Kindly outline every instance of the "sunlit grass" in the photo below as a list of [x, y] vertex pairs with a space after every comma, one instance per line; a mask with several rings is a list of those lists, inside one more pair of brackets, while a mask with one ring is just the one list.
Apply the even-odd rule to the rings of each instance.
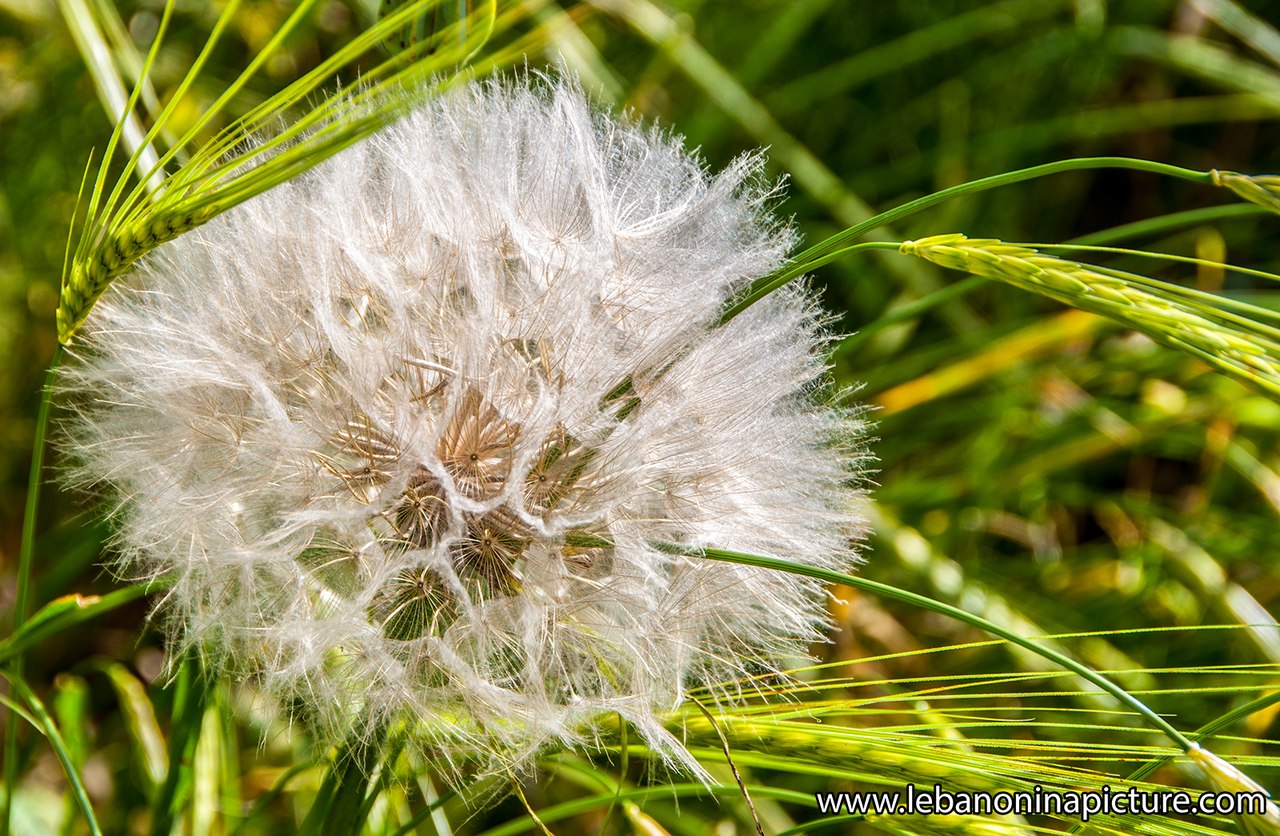
[[[675, 772], [623, 725], [602, 723], [592, 754], [546, 753], [536, 774], [489, 777], [456, 793], [395, 727], [379, 745], [328, 753], [247, 685], [207, 681], [197, 659], [176, 660], [160, 675], [141, 597], [163, 588], [117, 584], [101, 573], [103, 529], [72, 513], [83, 503], [45, 487], [43, 515], [33, 503], [48, 474], [16, 467], [5, 488], [3, 550], [15, 630], [0, 642], [8, 695], [13, 832], [134, 832], [515, 833], [672, 832], [1034, 833], [1070, 830], [1071, 819], [966, 821], [819, 816], [813, 792], [939, 783], [955, 789], [1211, 787], [1178, 740], [1199, 741], [1269, 788], [1280, 773], [1274, 721], [1280, 709], [1280, 632], [1273, 539], [1280, 507], [1280, 409], [1275, 178], [1244, 176], [1280, 170], [1272, 118], [1280, 108], [1280, 36], [1255, 4], [1034, 2], [845, 5], [818, 0], [736, 9], [642, 1], [391, 4], [380, 24], [372, 5], [225, 3], [213, 14], [122, 6], [118, 22], [96, 1], [59, 4], [80, 25], [74, 34], [39, 4], [0, 4], [0, 20], [26, 36], [0, 48], [35, 67], [76, 62], [101, 38], [92, 85], [77, 72], [35, 82], [51, 114], [0, 102], [4, 180], [0, 279], [12, 376], [0, 389], [1, 461], [16, 462], [42, 427], [37, 372], [91, 311], [96, 296], [144, 252], [337, 152], [462, 75], [561, 58], [592, 93], [686, 132], [714, 164], [759, 144], [791, 182], [789, 203], [809, 247], [725, 312], [728, 319], [781, 284], [813, 274], [846, 336], [831, 345], [834, 384], [879, 410], [873, 547], [855, 585], [832, 586], [832, 642], [791, 672], [733, 684], [743, 702], [717, 706], [703, 693], [671, 713], [669, 726], [713, 776], [710, 786]], [[1274, 823], [1113, 817], [1093, 822], [1107, 833], [1275, 833]], [[116, 111], [140, 74], [145, 80], [114, 136], [95, 97]], [[1121, 699], [1061, 666], [1082, 665], [1124, 690]], [[44, 148], [38, 134], [56, 119], [64, 130]], [[992, 639], [985, 622], [1017, 639]]]

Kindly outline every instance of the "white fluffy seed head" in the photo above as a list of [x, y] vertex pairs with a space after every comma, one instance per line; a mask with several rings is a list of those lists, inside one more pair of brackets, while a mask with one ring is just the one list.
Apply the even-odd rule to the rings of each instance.
[[831, 567], [848, 565], [861, 532], [858, 417], [817, 401], [823, 370], [816, 306], [799, 287], [776, 292], [722, 327], [711, 327], [728, 296], [778, 265], [793, 242], [790, 230], [770, 218], [759, 156], [746, 156], [712, 177], [670, 137], [593, 112], [572, 84], [526, 81], [474, 85], [446, 95], [314, 170], [157, 249], [104, 297], [85, 328], [63, 386], [78, 409], [67, 434], [77, 482], [114, 489], [122, 565], [129, 573], [173, 579], [162, 606], [176, 639], [199, 648], [219, 669], [255, 680], [302, 710], [324, 740], [334, 741], [385, 722], [406, 725], [443, 760], [495, 769], [522, 766], [543, 745], [581, 743], [600, 714], [622, 715], [671, 760], [688, 762], [662, 721], [690, 687], [710, 687], [719, 699], [740, 695], [726, 681], [778, 669], [821, 635], [821, 587], [797, 576], [664, 554], [655, 542], [722, 547]]

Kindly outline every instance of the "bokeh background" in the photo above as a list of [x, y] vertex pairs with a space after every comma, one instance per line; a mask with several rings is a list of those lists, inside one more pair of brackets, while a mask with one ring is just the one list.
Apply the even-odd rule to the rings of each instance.
[[[1189, 729], [1280, 685], [1280, 558], [1280, 403], [1189, 358], [1102, 320], [1005, 286], [968, 278], [889, 251], [825, 266], [813, 277], [834, 320], [833, 385], [874, 408], [877, 520], [863, 575], [954, 603], [1029, 635], [1105, 632], [1056, 642], [1117, 679]], [[546, 26], [546, 49], [527, 56], [530, 67], [564, 63], [600, 101], [681, 132], [714, 169], [746, 150], [768, 145], [773, 171], [789, 180], [780, 209], [813, 243], [875, 212], [969, 179], [1063, 158], [1122, 154], [1199, 169], [1280, 172], [1280, 33], [1280, 5], [1259, 0], [739, 0], [604, 0], [584, 7], [525, 0], [529, 28]], [[0, 0], [0, 572], [0, 611], [11, 607], [38, 387], [55, 345], [53, 318], [66, 238], [85, 164], [111, 131], [92, 79], [54, 0]], [[1095, 241], [1276, 270], [1280, 218], [1214, 189], [1137, 172], [1104, 170], [1066, 173], [950, 202], [879, 233], [889, 241], [949, 232], [1027, 242]], [[72, 729], [88, 791], [108, 832], [150, 832], [174, 697], [159, 638], [140, 600], [43, 642], [27, 659], [27, 677]], [[844, 588], [834, 596], [832, 644], [814, 648], [820, 659], [849, 660], [850, 693], [892, 695], [923, 679], [1048, 670], [1046, 663], [999, 646], [926, 654], [917, 651], [984, 639], [975, 629]], [[217, 789], [211, 812], [185, 811], [176, 825], [188, 832], [230, 832], [244, 809], [309, 754], [304, 733], [288, 733], [251, 695], [229, 688], [219, 710]], [[45, 485], [33, 602], [115, 589], [92, 500]], [[295, 78], [375, 19], [375, 4], [329, 0], [234, 104], [242, 112]], [[28, 728], [21, 737], [20, 832], [81, 832], [55, 759]], [[272, 36], [292, 4], [248, 0], [179, 119], [196, 115]], [[1125, 255], [1082, 254], [1078, 257], [1278, 308], [1275, 287], [1216, 269]], [[161, 100], [178, 84], [223, 4], [181, 0], [152, 78]], [[1121, 772], [1150, 739], [1116, 712], [1102, 728], [1061, 728], [1091, 768]], [[1217, 746], [1268, 786], [1276, 785], [1275, 708], [1249, 715]], [[972, 686], [1007, 722], [1050, 701], [1108, 711], [1064, 678], [1034, 684], [1035, 700], [996, 679]], [[673, 832], [732, 833], [750, 826], [742, 813], [706, 800], [653, 805], [655, 819]], [[250, 832], [292, 832], [316, 784], [304, 776], [251, 820]], [[156, 29], [161, 2], [118, 2], [119, 43], [144, 51]], [[512, 799], [477, 815], [455, 815], [458, 833], [529, 819]], [[526, 795], [535, 807], [574, 796], [565, 783], [531, 780]], [[604, 820], [599, 810], [560, 822], [555, 832], [593, 832]], [[840, 782], [774, 777], [808, 792]], [[799, 822], [806, 812], [783, 805], [767, 814]], [[1030, 732], [997, 731], [1012, 752]], [[1193, 780], [1169, 767], [1165, 781]]]

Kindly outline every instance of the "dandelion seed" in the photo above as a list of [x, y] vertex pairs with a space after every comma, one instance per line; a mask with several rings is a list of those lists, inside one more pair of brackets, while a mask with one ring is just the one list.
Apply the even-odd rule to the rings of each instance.
[[115, 489], [123, 570], [175, 580], [164, 607], [176, 641], [199, 645], [219, 669], [254, 680], [314, 718], [317, 733], [330, 743], [392, 720], [410, 728], [447, 763], [521, 768], [541, 746], [589, 741], [595, 717], [622, 715], [670, 760], [696, 768], [663, 723], [686, 690], [779, 668], [821, 635], [823, 597], [811, 579], [675, 555], [653, 543], [726, 547], [830, 567], [847, 566], [862, 529], [858, 416], [821, 403], [815, 394], [823, 373], [819, 312], [802, 288], [784, 288], [719, 328], [713, 326], [727, 298], [781, 263], [793, 236], [766, 212], [772, 193], [752, 155], [712, 177], [670, 137], [594, 113], [570, 84], [529, 82], [472, 86], [443, 97], [301, 176], [152, 251], [107, 291], [78, 338], [65, 386], [78, 411], [68, 430], [78, 481]]

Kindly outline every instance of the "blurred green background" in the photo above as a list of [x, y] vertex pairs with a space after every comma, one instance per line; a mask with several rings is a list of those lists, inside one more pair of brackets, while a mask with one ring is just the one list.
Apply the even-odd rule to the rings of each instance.
[[[895, 253], [875, 253], [824, 267], [814, 278], [841, 334], [832, 355], [835, 383], [875, 408], [877, 527], [862, 574], [958, 604], [1028, 635], [1114, 631], [1061, 643], [1092, 666], [1107, 669], [1189, 730], [1280, 684], [1276, 526], [1280, 503], [1280, 404], [1144, 337], [1015, 289], [943, 271]], [[571, 8], [527, 0], [528, 26], [545, 25], [547, 45], [529, 64], [565, 63], [601, 101], [673, 128], [716, 169], [745, 150], [767, 145], [774, 170], [790, 180], [781, 209], [813, 243], [877, 211], [970, 179], [1067, 157], [1123, 154], [1200, 169], [1280, 170], [1280, 5], [1252, 0], [974, 0], [608, 1]], [[0, 498], [0, 610], [10, 608], [38, 387], [55, 345], [53, 314], [67, 232], [84, 166], [111, 131], [91, 79], [53, 0], [0, 0]], [[949, 232], [1058, 244], [1171, 214], [1222, 206], [1224, 210], [1110, 234], [1110, 243], [1276, 270], [1279, 219], [1216, 190], [1136, 172], [1100, 171], [1063, 174], [951, 202], [881, 233], [891, 241]], [[173, 689], [164, 688], [161, 643], [141, 600], [44, 643], [28, 660], [28, 680], [79, 712], [87, 787], [108, 832], [148, 832], [156, 757], [145, 726], [163, 736]], [[47, 488], [35, 572], [36, 606], [68, 592], [101, 593], [116, 586], [103, 567], [105, 530], [85, 499]], [[979, 632], [845, 589], [832, 610], [838, 629], [819, 657], [850, 660], [979, 640]], [[228, 808], [264, 793], [305, 748], [253, 705], [228, 695], [223, 756], [233, 789], [209, 828], [235, 828]], [[372, 4], [327, 2], [235, 103], [241, 112], [295, 78], [374, 19]], [[188, 107], [211, 101], [273, 33], [291, 4], [250, 0], [215, 54]], [[991, 646], [963, 653], [911, 654], [856, 666], [866, 680], [1047, 668], [1041, 662]], [[22, 768], [26, 833], [57, 826], [69, 815], [59, 768], [33, 734], [24, 734]], [[1280, 308], [1274, 287], [1213, 269], [1127, 256], [1079, 257]], [[152, 78], [161, 99], [177, 84], [213, 25], [222, 4], [181, 1]], [[1277, 735], [1272, 709], [1250, 716], [1218, 750], [1242, 758], [1264, 785], [1275, 785], [1274, 747], [1253, 739]], [[254, 821], [255, 832], [289, 832], [305, 809], [305, 791], [286, 793]], [[162, 3], [118, 3], [122, 31], [145, 51]], [[735, 832], [742, 820], [708, 802], [690, 806], [686, 832]], [[522, 815], [510, 802], [459, 826], [462, 832]], [[1085, 743], [1120, 740], [1123, 732], [1065, 729], [1060, 736]], [[569, 791], [534, 782], [527, 792], [535, 806]], [[1094, 768], [1120, 770], [1131, 752], [1092, 755]], [[583, 818], [556, 832], [591, 832], [597, 819]], [[1234, 629], [1121, 633], [1230, 624]]]

